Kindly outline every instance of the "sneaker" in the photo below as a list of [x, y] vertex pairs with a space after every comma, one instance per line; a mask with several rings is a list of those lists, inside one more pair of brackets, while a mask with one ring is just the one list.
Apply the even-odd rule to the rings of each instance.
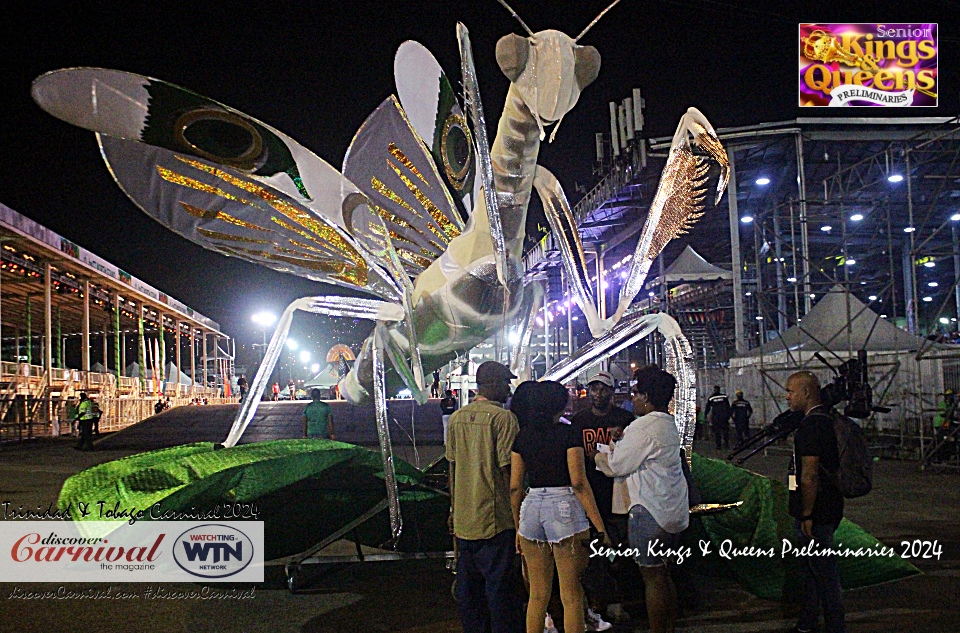
[[585, 617], [586, 631], [591, 632], [607, 631], [612, 628], [612, 624], [602, 619], [602, 617], [592, 609], [588, 608], [586, 611]]
[[555, 626], [551, 616], [548, 612], [545, 617], [544, 633], [559, 633], [557, 628]]
[[607, 608], [607, 617], [614, 623], [621, 623], [629, 621], [630, 617], [629, 613], [624, 610], [621, 603], [611, 603]]

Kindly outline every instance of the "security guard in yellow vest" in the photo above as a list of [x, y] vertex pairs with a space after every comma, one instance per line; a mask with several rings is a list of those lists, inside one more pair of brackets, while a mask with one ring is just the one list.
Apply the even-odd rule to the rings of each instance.
[[94, 424], [98, 418], [98, 414], [94, 405], [86, 393], [81, 393], [78, 409], [78, 416], [80, 432], [80, 440], [75, 450], [93, 450], [92, 435]]

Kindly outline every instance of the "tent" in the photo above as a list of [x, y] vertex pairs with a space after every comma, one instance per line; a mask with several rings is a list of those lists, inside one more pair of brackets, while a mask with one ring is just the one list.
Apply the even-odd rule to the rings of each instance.
[[[857, 350], [864, 349], [869, 352], [890, 351], [917, 351], [925, 344], [924, 339], [908, 333], [882, 318], [856, 297], [837, 285], [824, 295], [802, 319], [800, 323], [790, 328], [775, 339], [746, 353], [750, 356], [800, 350], [821, 351], [825, 347], [829, 349]], [[938, 348], [953, 347], [927, 343]]]
[[[164, 377], [166, 383], [174, 383], [174, 376], [179, 375], [179, 384], [192, 386], [193, 382], [188, 374], [178, 370], [173, 362], [168, 362], [165, 368]], [[127, 365], [124, 376], [136, 378], [141, 376], [140, 366], [136, 361]], [[144, 378], [149, 380], [153, 378], [153, 370], [148, 367], [144, 373]]]
[[331, 388], [337, 384], [339, 380], [338, 371], [338, 363], [333, 362], [327, 364], [325, 368], [315, 376], [304, 383], [303, 388], [307, 390], [311, 388], [316, 388], [327, 389]]
[[[929, 419], [938, 395], [944, 388], [945, 363], [960, 361], [960, 347], [933, 343], [904, 331], [881, 317], [838, 284], [821, 298], [801, 320], [778, 337], [731, 360], [726, 380], [728, 394], [739, 388], [752, 403], [755, 411], [753, 425], [768, 424], [784, 407], [784, 385], [789, 375], [801, 369], [810, 370], [818, 376], [822, 384], [833, 381], [834, 373], [814, 356], [817, 352], [836, 368], [862, 350], [867, 352], [868, 381], [873, 390], [873, 404], [891, 408], [890, 413], [876, 413], [866, 422], [867, 428], [898, 429], [907, 435], [919, 433], [919, 423]], [[937, 350], [930, 358], [915, 359], [920, 348]], [[943, 357], [953, 355], [957, 358], [945, 361]]]
[[[167, 383], [179, 382], [182, 385], [192, 385], [193, 383], [189, 375], [178, 369], [172, 361], [166, 364], [164, 376]], [[174, 380], [178, 375], [179, 381]]]
[[685, 282], [699, 282], [704, 281], [727, 280], [732, 278], [731, 272], [709, 263], [688, 244], [680, 255], [664, 270], [663, 279], [659, 277], [650, 281], [650, 285], [657, 285], [665, 281], [669, 284]]
[[102, 363], [96, 361], [90, 368], [90, 372], [103, 373], [107, 373], [106, 369]]

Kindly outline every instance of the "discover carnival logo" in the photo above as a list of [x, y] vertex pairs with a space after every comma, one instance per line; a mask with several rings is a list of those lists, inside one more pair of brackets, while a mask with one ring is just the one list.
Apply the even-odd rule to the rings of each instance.
[[222, 524], [207, 524], [194, 527], [184, 532], [177, 538], [174, 548], [174, 559], [181, 569], [195, 576], [210, 579], [232, 576], [244, 570], [253, 559], [255, 551], [253, 541], [237, 528]]
[[197, 582], [198, 578], [211, 582], [263, 582], [264, 524], [260, 521], [210, 523], [201, 521], [138, 521], [133, 524], [123, 521], [0, 521], [0, 565], [4, 582]]
[[799, 106], [849, 107], [890, 106], [919, 106], [934, 107], [938, 106], [938, 25], [934, 23], [908, 24], [799, 24]]

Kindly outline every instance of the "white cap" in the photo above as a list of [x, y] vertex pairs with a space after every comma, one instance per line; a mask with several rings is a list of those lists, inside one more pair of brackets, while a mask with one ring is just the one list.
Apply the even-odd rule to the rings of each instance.
[[612, 388], [616, 386], [612, 377], [609, 373], [605, 372], [597, 372], [596, 374], [592, 375], [589, 379], [587, 383], [588, 384], [595, 382], [599, 382], [608, 386]]

